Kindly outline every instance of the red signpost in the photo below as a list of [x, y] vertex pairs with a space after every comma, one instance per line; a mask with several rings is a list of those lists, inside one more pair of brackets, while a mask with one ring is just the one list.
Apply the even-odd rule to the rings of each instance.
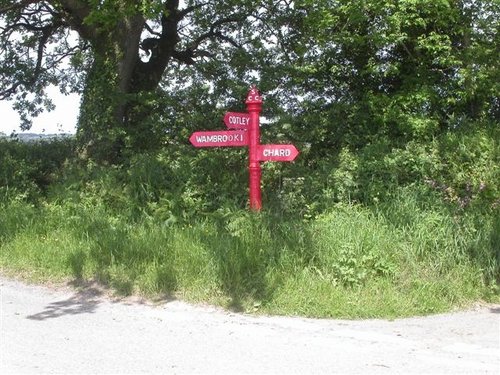
[[262, 207], [261, 190], [261, 168], [260, 163], [264, 161], [292, 161], [298, 156], [299, 152], [294, 145], [282, 145], [278, 144], [260, 145], [260, 113], [262, 109], [263, 100], [257, 88], [254, 85], [250, 90], [245, 101], [248, 113], [227, 112], [224, 117], [224, 122], [229, 129], [237, 129], [239, 130], [219, 131], [202, 131], [193, 133], [189, 139], [193, 146], [198, 147], [235, 147], [248, 146], [249, 150], [249, 186], [250, 208], [255, 211], [260, 211]]

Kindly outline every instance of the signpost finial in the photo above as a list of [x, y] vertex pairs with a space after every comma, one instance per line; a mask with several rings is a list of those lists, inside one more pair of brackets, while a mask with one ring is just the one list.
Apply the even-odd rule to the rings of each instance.
[[249, 104], [262, 104], [263, 102], [262, 97], [259, 91], [256, 86], [257, 85], [252, 85], [247, 95], [246, 101], [244, 102], [248, 105]]

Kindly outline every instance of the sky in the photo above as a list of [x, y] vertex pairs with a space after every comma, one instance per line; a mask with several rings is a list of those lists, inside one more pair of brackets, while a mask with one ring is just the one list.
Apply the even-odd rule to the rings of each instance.
[[[80, 99], [79, 95], [73, 94], [66, 96], [60, 93], [56, 87], [49, 87], [47, 91], [54, 102], [56, 109], [50, 112], [45, 112], [41, 114], [33, 120], [33, 127], [29, 130], [23, 132], [48, 134], [69, 133], [74, 134], [76, 131], [76, 125]], [[5, 101], [0, 101], [0, 132], [10, 135], [12, 132], [23, 133], [19, 127], [20, 122], [18, 114], [12, 108], [12, 102]]]

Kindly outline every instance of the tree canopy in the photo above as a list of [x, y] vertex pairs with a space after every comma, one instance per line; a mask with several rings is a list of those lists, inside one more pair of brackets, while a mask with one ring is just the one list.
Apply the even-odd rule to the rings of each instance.
[[369, 143], [375, 136], [385, 136], [392, 140], [431, 137], [441, 131], [456, 129], [472, 122], [500, 120], [499, 94], [500, 70], [497, 63], [500, 43], [499, 36], [500, 4], [496, 1], [428, 1], [422, 0], [342, 1], [301, 1], [302, 5], [309, 10], [303, 24], [303, 53], [292, 75], [295, 85], [302, 87], [306, 99], [300, 107], [302, 121], [294, 123], [294, 128], [300, 129], [302, 124], [317, 123], [315, 128], [303, 128], [301, 138], [312, 131], [314, 142], [321, 146], [338, 146], [339, 142], [344, 141], [356, 147]]
[[448, 0], [386, 0], [382, 1], [334, 0], [185, 1], [171, 0], [72, 0], [20, 1], [0, 0], [0, 99], [14, 100], [14, 106], [22, 115], [23, 127], [29, 127], [29, 119], [52, 104], [45, 94], [47, 85], [57, 85], [62, 92], [74, 91], [82, 94], [78, 131], [80, 141], [93, 157], [116, 160], [124, 148], [145, 149], [161, 139], [160, 134], [181, 134], [187, 118], [195, 118], [199, 122], [221, 107], [237, 107], [250, 83], [256, 81], [265, 94], [268, 115], [291, 124], [292, 134], [315, 145], [319, 153], [346, 143], [354, 147], [366, 144], [374, 135], [395, 139], [430, 136], [444, 129], [453, 129], [471, 121], [497, 121], [500, 116], [500, 76], [498, 64], [500, 4], [496, 1]]
[[[83, 95], [78, 127], [83, 140], [90, 143], [102, 141], [120, 148], [124, 143], [131, 142], [140, 147], [140, 134], [147, 139], [151, 134], [147, 128], [139, 125], [150, 112], [147, 104], [151, 98], [147, 95], [158, 90], [161, 82], [175, 79], [166, 75], [167, 70], [180, 69], [182, 65], [190, 66], [203, 60], [220, 61], [225, 66], [235, 66], [240, 75], [249, 60], [248, 53], [262, 42], [258, 36], [268, 14], [279, 13], [279, 8], [287, 7], [288, 2], [212, 1], [192, 1], [158, 0], [129, 1], [65, 0], [33, 1], [28, 0], [16, 2], [0, 1], [1, 22], [0, 99], [14, 99], [16, 108], [22, 113], [23, 127], [28, 127], [30, 117], [52, 106], [44, 92], [46, 85], [58, 85], [62, 91], [77, 91]], [[186, 76], [180, 84], [185, 87], [193, 84], [193, 80]], [[217, 74], [219, 67], [210, 73]]]

